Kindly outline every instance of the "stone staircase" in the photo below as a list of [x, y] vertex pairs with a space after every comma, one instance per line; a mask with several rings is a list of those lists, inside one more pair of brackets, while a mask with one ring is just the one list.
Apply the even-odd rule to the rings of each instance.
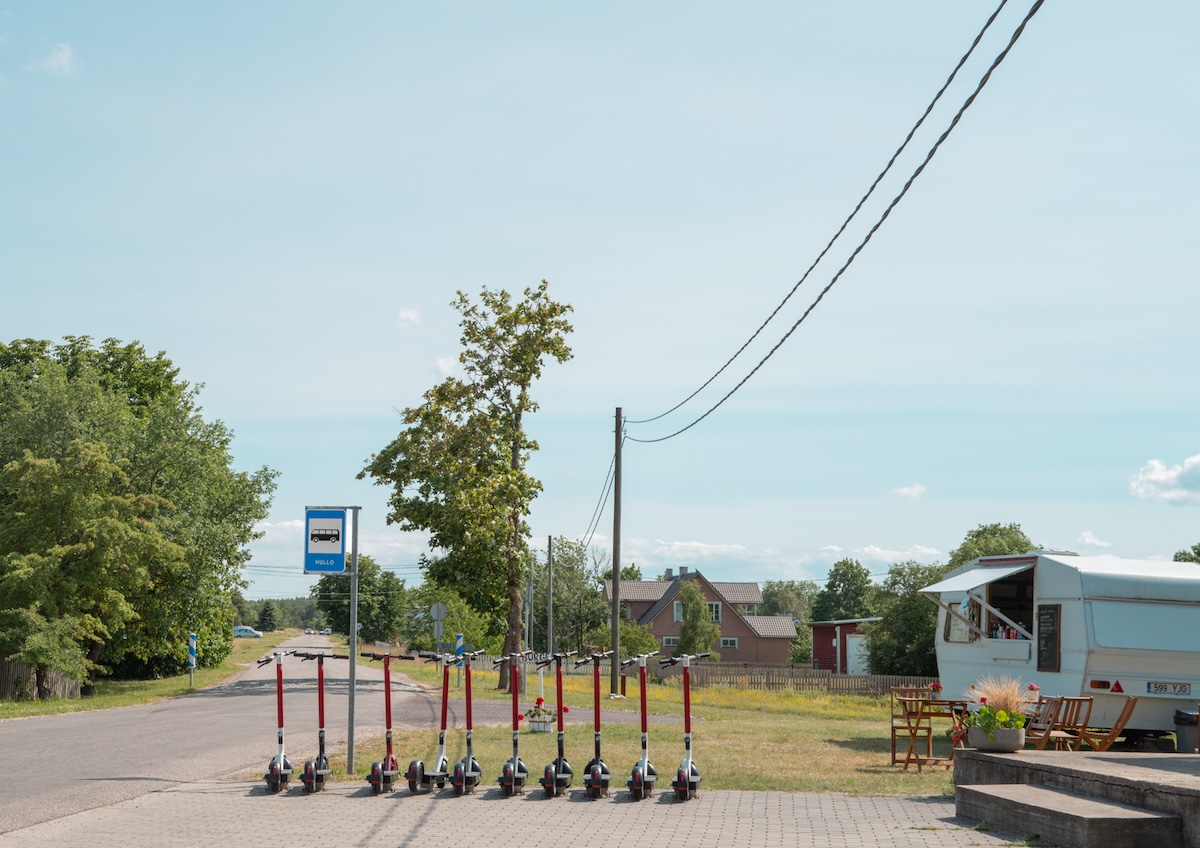
[[1024, 751], [1013, 754], [990, 754], [969, 749], [955, 753], [956, 815], [972, 820], [989, 822], [998, 829], [1024, 835], [1037, 835], [1041, 841], [1067, 848], [1200, 848], [1200, 757], [1188, 755], [1119, 754], [1115, 755]]

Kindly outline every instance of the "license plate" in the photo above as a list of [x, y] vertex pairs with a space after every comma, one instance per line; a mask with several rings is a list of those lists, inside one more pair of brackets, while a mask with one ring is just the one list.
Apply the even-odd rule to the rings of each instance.
[[1156, 682], [1150, 680], [1147, 684], [1147, 693], [1154, 695], [1165, 695], [1182, 696], [1187, 697], [1191, 695], [1192, 689], [1190, 683]]

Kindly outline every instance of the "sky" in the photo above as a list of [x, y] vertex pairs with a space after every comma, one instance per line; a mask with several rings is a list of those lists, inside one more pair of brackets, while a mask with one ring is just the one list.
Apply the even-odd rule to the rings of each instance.
[[[460, 350], [455, 292], [522, 291], [548, 279], [552, 298], [572, 305], [571, 361], [546, 365], [527, 427], [540, 446], [529, 467], [545, 487], [528, 516], [535, 549], [553, 535], [584, 540], [611, 556], [611, 499], [590, 532], [613, 455], [616, 407], [632, 422], [663, 414], [714, 376], [801, 280], [924, 111], [997, 4], [972, 0], [721, 3], [354, 3], [81, 4], [51, 1], [0, 6], [0, 339], [115, 338], [165, 352], [201, 392], [204, 414], [232, 428], [235, 467], [277, 469], [279, 485], [246, 574], [249, 598], [305, 596], [302, 528], [305, 506], [360, 506], [360, 549], [413, 585], [427, 537], [387, 525], [387, 489], [355, 476], [400, 430], [399, 412], [454, 370]], [[818, 580], [838, 558], [855, 558], [882, 577], [895, 561], [941, 562], [978, 524], [1016, 522], [1041, 547], [1159, 560], [1200, 542], [1200, 413], [1195, 326], [1200, 304], [1195, 268], [1200, 4], [1048, 0], [907, 192], [856, 254], [1031, 7], [1010, 1], [881, 184], [773, 321], [702, 393], [662, 420], [625, 426], [620, 559], [650, 576], [686, 565], [715, 580]], [[664, 440], [711, 408], [753, 371], [742, 387], [694, 427]], [[755, 370], [832, 281], [837, 281], [774, 353]]]

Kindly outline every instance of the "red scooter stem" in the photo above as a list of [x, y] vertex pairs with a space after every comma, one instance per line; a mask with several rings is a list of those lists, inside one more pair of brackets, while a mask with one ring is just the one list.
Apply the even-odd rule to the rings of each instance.
[[594, 694], [594, 731], [598, 733], [601, 729], [600, 698], [600, 669], [598, 660], [593, 662]]
[[690, 734], [691, 730], [690, 695], [690, 669], [689, 665], [685, 664], [683, 670], [683, 688], [685, 733]]
[[517, 662], [510, 659], [510, 691], [512, 694], [512, 724], [514, 732], [519, 730], [519, 706], [518, 702], [519, 692], [519, 676], [520, 674]]
[[324, 729], [325, 725], [324, 683], [323, 656], [318, 656], [318, 701], [319, 723], [319, 729]]
[[277, 707], [278, 727], [282, 733], [284, 725], [283, 679], [282, 662], [282, 654], [276, 654], [277, 702]]
[[557, 709], [557, 731], [561, 734], [564, 730], [564, 716], [562, 666], [562, 662], [560, 659], [556, 664], [556, 687]]
[[640, 699], [641, 721], [641, 733], [648, 733], [647, 707], [646, 676], [646, 667], [644, 661], [639, 664], [639, 681]]
[[471, 662], [465, 662], [465, 678], [466, 726], [467, 730], [471, 730], [473, 726], [472, 721], [472, 681]]
[[441, 731], [447, 730], [448, 718], [449, 688], [449, 663], [443, 662], [443, 681], [442, 692], [441, 715]]
[[390, 655], [383, 655], [384, 671], [386, 728], [389, 732], [392, 728], [392, 711], [391, 698], [390, 675]]

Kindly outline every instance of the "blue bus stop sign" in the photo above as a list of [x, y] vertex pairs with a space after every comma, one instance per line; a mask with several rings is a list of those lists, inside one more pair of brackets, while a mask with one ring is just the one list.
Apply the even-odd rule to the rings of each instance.
[[305, 573], [344, 573], [346, 569], [345, 558], [345, 543], [346, 513], [345, 509], [310, 509], [306, 511], [305, 532]]

